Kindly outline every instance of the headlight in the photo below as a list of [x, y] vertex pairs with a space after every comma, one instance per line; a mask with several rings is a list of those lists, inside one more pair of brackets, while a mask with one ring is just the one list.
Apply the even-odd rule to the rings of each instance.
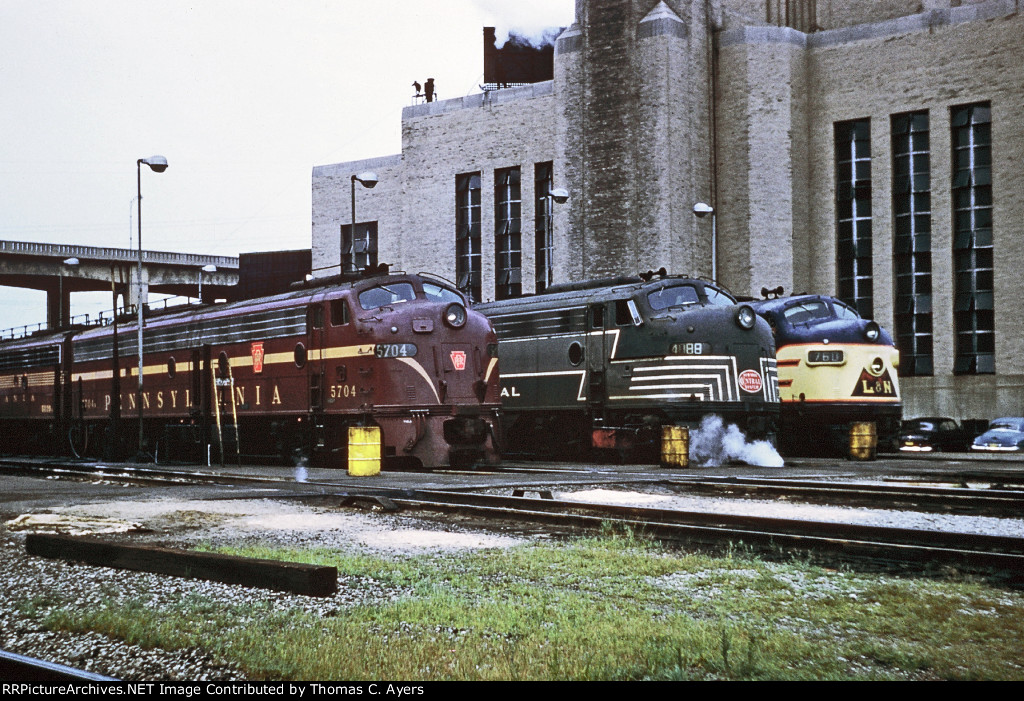
[[453, 328], [460, 328], [465, 325], [467, 318], [467, 313], [465, 307], [458, 303], [452, 303], [447, 308], [445, 312], [444, 320], [446, 324]]
[[756, 314], [750, 306], [745, 305], [741, 305], [738, 310], [736, 316], [736, 323], [742, 328], [748, 330], [754, 327], [756, 320]]
[[881, 330], [878, 324], [873, 321], [868, 321], [864, 329], [864, 334], [868, 341], [873, 342], [877, 341], [880, 337]]

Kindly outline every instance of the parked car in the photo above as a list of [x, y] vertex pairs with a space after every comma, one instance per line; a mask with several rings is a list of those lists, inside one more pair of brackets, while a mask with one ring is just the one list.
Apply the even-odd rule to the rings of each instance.
[[960, 426], [954, 419], [946, 417], [923, 417], [903, 421], [897, 443], [900, 451], [909, 452], [925, 452], [966, 451], [970, 443], [970, 437], [965, 429]]
[[1018, 417], [1006, 417], [992, 421], [987, 431], [974, 439], [971, 449], [975, 451], [1000, 452], [1019, 452], [1024, 450], [1024, 418]]

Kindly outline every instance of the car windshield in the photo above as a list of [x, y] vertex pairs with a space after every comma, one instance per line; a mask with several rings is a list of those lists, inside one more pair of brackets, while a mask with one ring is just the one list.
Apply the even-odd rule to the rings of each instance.
[[653, 310], [662, 310], [670, 307], [685, 306], [699, 303], [699, 299], [696, 288], [690, 285], [677, 285], [679, 286], [666, 287], [649, 293], [647, 297], [650, 305]]
[[834, 318], [834, 314], [831, 308], [824, 302], [819, 300], [802, 302], [788, 307], [782, 312], [786, 320], [790, 324], [812, 323], [820, 321], [829, 320]]
[[925, 420], [919, 420], [915, 421], [910, 421], [904, 422], [904, 431], [932, 431], [936, 429], [936, 425], [934, 422]]
[[1012, 432], [1022, 431], [1022, 424], [1024, 424], [1024, 420], [1018, 419], [998, 419], [1000, 420], [993, 421], [989, 429], [993, 431], [1014, 431]]
[[365, 290], [359, 294], [358, 298], [361, 307], [366, 310], [376, 309], [383, 306], [415, 300], [415, 292], [413, 286], [409, 283], [395, 283], [388, 285], [379, 285]]

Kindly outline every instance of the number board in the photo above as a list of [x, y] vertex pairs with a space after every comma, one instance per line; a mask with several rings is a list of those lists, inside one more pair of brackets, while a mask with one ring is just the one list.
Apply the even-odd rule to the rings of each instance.
[[711, 355], [711, 345], [700, 342], [687, 342], [685, 343], [672, 343], [670, 346], [670, 354], [675, 355]]
[[417, 348], [415, 344], [407, 343], [400, 343], [396, 344], [375, 344], [375, 356], [378, 358], [395, 358], [414, 357], [417, 352]]
[[845, 363], [844, 351], [837, 349], [835, 350], [812, 350], [808, 351], [808, 364], [825, 365], [839, 365]]

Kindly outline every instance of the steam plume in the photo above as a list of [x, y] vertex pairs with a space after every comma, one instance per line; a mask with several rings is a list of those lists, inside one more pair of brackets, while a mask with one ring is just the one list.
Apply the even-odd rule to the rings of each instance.
[[756, 441], [748, 443], [743, 433], [733, 423], [726, 427], [718, 415], [709, 415], [704, 417], [698, 430], [690, 432], [690, 460], [702, 467], [717, 466], [731, 462], [741, 462], [749, 465], [768, 467], [782, 467], [784, 463], [782, 458], [771, 444], [765, 441]]

